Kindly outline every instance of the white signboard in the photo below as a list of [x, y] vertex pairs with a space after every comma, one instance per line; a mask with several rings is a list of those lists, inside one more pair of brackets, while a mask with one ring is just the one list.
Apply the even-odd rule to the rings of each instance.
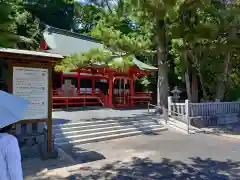
[[24, 118], [23, 120], [36, 119], [43, 119], [48, 117], [48, 69], [33, 68], [19, 67], [13, 67], [13, 94], [20, 96], [28, 100], [29, 102], [29, 106], [27, 110], [25, 111]]

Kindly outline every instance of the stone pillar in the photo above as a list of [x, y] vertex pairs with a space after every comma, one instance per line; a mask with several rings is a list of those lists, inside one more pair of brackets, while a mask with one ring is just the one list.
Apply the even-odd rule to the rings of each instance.
[[170, 95], [168, 98], [168, 114], [170, 117], [171, 113], [171, 111], [172, 107], [171, 109], [172, 101], [172, 97]]

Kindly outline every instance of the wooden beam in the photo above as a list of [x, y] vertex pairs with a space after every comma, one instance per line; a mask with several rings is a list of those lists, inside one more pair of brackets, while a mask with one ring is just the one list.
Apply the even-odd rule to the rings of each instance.
[[48, 69], [48, 152], [52, 152], [52, 68], [51, 65]]
[[56, 58], [44, 56], [29, 55], [23, 54], [15, 54], [3, 52], [0, 52], [0, 57], [3, 57], [20, 62], [21, 61], [29, 63], [33, 63], [37, 61], [40, 62], [44, 62], [49, 64], [50, 63], [55, 63], [60, 60], [58, 59], [60, 58]]

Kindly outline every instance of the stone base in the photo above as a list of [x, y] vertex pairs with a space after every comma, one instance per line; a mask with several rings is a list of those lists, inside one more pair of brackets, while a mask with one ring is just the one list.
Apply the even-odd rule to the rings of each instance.
[[57, 159], [58, 157], [58, 151], [55, 149], [52, 150], [52, 152], [48, 152], [46, 146], [42, 145], [40, 145], [39, 148], [40, 154], [40, 158], [43, 160], [53, 159]]
[[204, 128], [206, 126], [205, 123], [201, 117], [194, 117], [196, 118], [191, 118], [190, 125], [195, 127], [198, 128]]

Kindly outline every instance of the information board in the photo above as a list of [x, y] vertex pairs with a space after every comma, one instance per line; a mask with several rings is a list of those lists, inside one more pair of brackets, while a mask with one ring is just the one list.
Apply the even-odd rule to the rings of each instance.
[[35, 68], [19, 67], [13, 67], [13, 94], [20, 96], [24, 98], [29, 101], [29, 106], [24, 115], [24, 120], [43, 119], [48, 118], [48, 69]]

